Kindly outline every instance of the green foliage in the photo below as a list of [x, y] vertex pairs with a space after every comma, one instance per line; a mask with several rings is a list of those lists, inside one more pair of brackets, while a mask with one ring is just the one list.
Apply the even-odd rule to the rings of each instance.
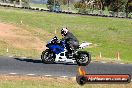
[[[21, 0], [9, 0], [11, 2], [15, 2], [13, 1], [19, 2]], [[31, 0], [22, 0], [22, 2], [29, 2]]]
[[92, 4], [87, 4], [86, 1], [88, 2], [91, 0], [81, 0], [81, 1], [74, 4], [75, 9], [76, 8], [80, 8], [78, 9], [81, 10], [83, 13], [83, 11], [86, 12], [87, 10], [85, 9], [90, 9], [91, 11], [96, 10], [105, 10], [105, 7], [107, 7], [108, 11], [118, 12], [116, 13], [121, 12], [127, 12], [125, 13], [130, 12], [128, 13], [132, 12], [132, 0], [94, 0], [93, 6]]
[[80, 8], [84, 9], [88, 6], [86, 4], [81, 2], [78, 2], [74, 4], [75, 9], [76, 8]]
[[119, 12], [119, 11], [124, 12], [125, 10], [125, 5], [127, 4], [127, 0], [111, 0], [109, 7], [109, 9], [110, 11]]
[[62, 0], [64, 5], [66, 5], [68, 1], [69, 0]]
[[13, 1], [19, 2], [19, 0], [10, 0], [8, 1], [15, 2]]
[[51, 10], [54, 8], [53, 5], [54, 7], [54, 3], [56, 8], [56, 6], [60, 7], [60, 3], [59, 0], [48, 0], [47, 3], [47, 8]]
[[49, 5], [54, 5], [54, 0], [48, 0], [47, 3]]
[[128, 6], [127, 7], [129, 12], [132, 12], [132, 0], [128, 0]]
[[[83, 12], [83, 13], [87, 13], [87, 9], [94, 10], [96, 9], [96, 10], [104, 10], [105, 7], [105, 1], [104, 0], [94, 0], [94, 2], [93, 3], [89, 3], [89, 1], [91, 2], [90, 0], [81, 0], [81, 1], [74, 4], [74, 6], [75, 8], [79, 8], [79, 11], [81, 10], [81, 12]], [[88, 3], [89, 3], [89, 4]]]
[[69, 0], [58, 0], [60, 4], [66, 5], [67, 4]]
[[86, 13], [87, 5], [85, 2], [85, 0], [82, 0], [82, 1], [75, 3], [74, 6], [77, 10], [78, 9], [80, 10], [77, 12], [82, 13]]
[[80, 8], [80, 3], [78, 2], [74, 4], [75, 9], [76, 8]]

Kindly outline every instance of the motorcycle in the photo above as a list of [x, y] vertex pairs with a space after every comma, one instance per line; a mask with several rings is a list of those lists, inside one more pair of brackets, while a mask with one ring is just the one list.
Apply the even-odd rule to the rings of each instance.
[[42, 52], [41, 58], [43, 63], [48, 64], [52, 64], [57, 62], [72, 63], [76, 63], [80, 66], [85, 66], [89, 64], [91, 60], [91, 54], [89, 52], [85, 51], [81, 51], [79, 50], [85, 48], [91, 44], [92, 43], [87, 43], [85, 42], [79, 45], [78, 49], [74, 50], [76, 51], [72, 50], [72, 53], [69, 53], [65, 46], [66, 46], [65, 41], [59, 41], [56, 36], [50, 40], [47, 44], [46, 47], [49, 49], [46, 49], [46, 50]]

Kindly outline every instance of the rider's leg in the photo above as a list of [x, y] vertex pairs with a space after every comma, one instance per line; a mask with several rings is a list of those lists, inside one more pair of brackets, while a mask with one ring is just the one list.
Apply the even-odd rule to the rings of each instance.
[[66, 46], [67, 51], [68, 49], [68, 53], [72, 53], [71, 46], [71, 45], [67, 43]]
[[76, 50], [79, 46], [79, 43], [76, 41], [71, 41], [70, 44], [70, 46], [72, 50]]

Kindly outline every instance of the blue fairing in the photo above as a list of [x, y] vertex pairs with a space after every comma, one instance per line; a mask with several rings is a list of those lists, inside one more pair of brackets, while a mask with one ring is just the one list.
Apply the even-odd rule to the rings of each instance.
[[56, 54], [60, 54], [58, 53], [64, 52], [64, 47], [62, 47], [58, 45], [54, 44], [56, 45], [52, 44], [54, 45], [50, 45], [47, 47], [55, 53]]

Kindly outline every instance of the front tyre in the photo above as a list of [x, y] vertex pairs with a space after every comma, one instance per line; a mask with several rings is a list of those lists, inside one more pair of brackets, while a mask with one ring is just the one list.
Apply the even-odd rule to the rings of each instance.
[[91, 54], [85, 51], [79, 51], [77, 54], [76, 59], [76, 63], [77, 61], [78, 66], [85, 66], [89, 64], [91, 60]]
[[43, 63], [48, 64], [53, 64], [55, 61], [55, 54], [51, 51], [48, 49], [46, 49], [46, 50], [42, 52], [41, 58]]

